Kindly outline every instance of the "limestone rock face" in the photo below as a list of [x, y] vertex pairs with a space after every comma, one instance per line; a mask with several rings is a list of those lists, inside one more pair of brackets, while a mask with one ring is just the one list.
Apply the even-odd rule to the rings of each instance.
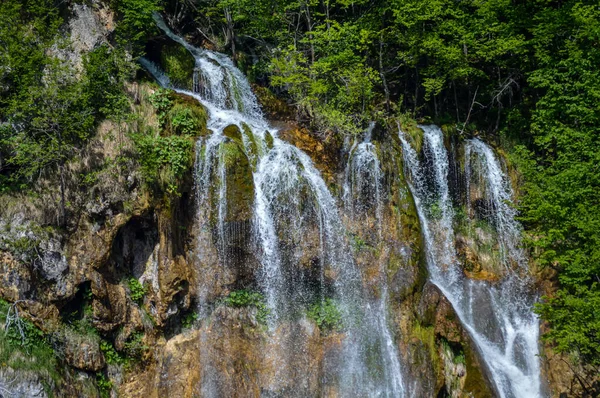
[[90, 2], [81, 4], [73, 4], [71, 8], [72, 16], [69, 21], [67, 29], [69, 36], [69, 46], [65, 48], [53, 48], [49, 50], [57, 56], [57, 57], [69, 63], [76, 68], [78, 72], [83, 72], [83, 56], [99, 45], [108, 42], [108, 35], [115, 29], [114, 14], [109, 7], [99, 1], [95, 0]]
[[33, 372], [18, 372], [10, 368], [4, 367], [0, 369], [0, 386], [3, 396], [5, 395], [17, 398], [27, 398], [34, 397], [47, 398], [48, 396], [42, 380]]
[[66, 334], [65, 339], [64, 352], [67, 363], [75, 368], [88, 371], [95, 372], [99, 371], [105, 367], [105, 359], [100, 349], [98, 339], [86, 339], [76, 335], [70, 334]]

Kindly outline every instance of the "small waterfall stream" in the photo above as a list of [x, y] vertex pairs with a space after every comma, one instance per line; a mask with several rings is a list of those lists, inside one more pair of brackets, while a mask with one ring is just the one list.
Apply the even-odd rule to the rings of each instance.
[[[363, 141], [358, 144], [354, 144], [349, 152], [345, 172], [343, 190], [343, 199], [345, 210], [349, 217], [351, 223], [355, 225], [368, 226], [367, 231], [374, 229], [377, 231], [377, 244], [380, 245], [384, 242], [382, 237], [384, 196], [382, 189], [383, 177], [376, 144], [371, 142], [375, 122], [371, 122], [365, 132]], [[387, 364], [385, 368], [386, 372], [384, 378], [391, 381], [392, 391], [391, 397], [407, 396], [407, 389], [401, 377], [402, 370], [397, 351], [388, 323], [388, 283], [385, 265], [379, 261], [378, 276], [380, 292], [368, 305], [368, 311], [377, 328], [377, 341], [381, 356]], [[375, 225], [371, 224], [370, 219], [374, 219]]]
[[[496, 283], [466, 278], [456, 255], [453, 221], [454, 211], [449, 192], [448, 179], [449, 163], [441, 129], [434, 126], [420, 126], [423, 131], [423, 160], [411, 145], [409, 137], [400, 130], [399, 135], [402, 144], [406, 173], [419, 215], [426, 248], [427, 263], [431, 281], [439, 288], [448, 299], [465, 327], [475, 342], [488, 369], [498, 394], [503, 397], [542, 397], [542, 392], [538, 354], [538, 342], [539, 324], [537, 317], [532, 313], [533, 297], [529, 290], [529, 282], [526, 276], [508, 266], [504, 277]], [[502, 253], [525, 268], [526, 264], [518, 247], [519, 228], [514, 218], [515, 212], [506, 202], [512, 199], [511, 187], [491, 148], [476, 138], [466, 143], [465, 152], [466, 175], [468, 183], [474, 175], [483, 182], [488, 203], [488, 216], [497, 233]]]
[[[392, 337], [387, 325], [386, 308], [387, 292], [376, 303], [365, 298], [360, 270], [356, 266], [347, 242], [345, 229], [338, 213], [337, 202], [329, 191], [325, 182], [307, 154], [277, 137], [277, 131], [268, 125], [247, 80], [225, 55], [193, 47], [171, 31], [159, 16], [156, 23], [171, 39], [187, 48], [196, 60], [192, 91], [172, 86], [163, 72], [150, 61], [142, 59], [141, 63], [161, 85], [195, 98], [205, 106], [209, 113], [208, 127], [213, 134], [197, 143], [196, 181], [200, 223], [206, 223], [208, 211], [217, 212], [219, 242], [217, 244], [221, 263], [227, 264], [225, 253], [227, 202], [226, 167], [221, 148], [228, 142], [223, 130], [232, 125], [239, 126], [246, 156], [257, 160], [252, 172], [254, 185], [254, 209], [252, 219], [253, 238], [261, 265], [257, 280], [266, 298], [268, 310], [268, 341], [263, 351], [266, 361], [274, 364], [277, 373], [265, 391], [269, 394], [283, 394], [287, 396], [303, 396], [302, 383], [287, 387], [300, 371], [291, 358], [304, 349], [305, 342], [297, 340], [304, 332], [292, 333], [288, 336], [278, 331], [287, 326], [311, 333], [302, 310], [313, 303], [335, 302], [343, 323], [340, 348], [331, 355], [324, 358], [321, 380], [323, 395], [335, 390], [339, 396], [400, 397], [405, 395], [401, 370]], [[200, 390], [204, 396], [220, 396], [215, 381], [218, 377], [208, 363]], [[368, 142], [359, 145], [359, 153], [365, 153], [365, 166], [378, 174], [379, 168], [372, 144]], [[218, 184], [216, 210], [209, 198]], [[210, 234], [200, 234], [200, 240], [209, 240]], [[379, 182], [375, 182], [376, 194], [380, 195]], [[206, 298], [200, 286], [200, 301]]]

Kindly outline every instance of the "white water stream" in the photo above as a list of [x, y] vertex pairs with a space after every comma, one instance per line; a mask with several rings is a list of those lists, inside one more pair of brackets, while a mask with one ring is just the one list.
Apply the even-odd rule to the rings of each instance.
[[[424, 133], [423, 139], [424, 155], [422, 159], [410, 144], [410, 140], [401, 130], [399, 134], [403, 148], [405, 169], [417, 208], [426, 247], [428, 268], [431, 280], [449, 300], [464, 326], [474, 340], [485, 363], [498, 394], [502, 397], [517, 397], [530, 398], [543, 396], [541, 384], [538, 345], [539, 321], [532, 311], [534, 298], [529, 288], [529, 281], [521, 270], [509, 268], [501, 281], [495, 283], [470, 279], [465, 277], [456, 255], [453, 225], [454, 209], [450, 198], [448, 182], [449, 161], [441, 130], [435, 126], [420, 126]], [[477, 163], [477, 178], [484, 182], [486, 196], [491, 204], [489, 217], [494, 225], [503, 252], [522, 267], [527, 267], [519, 247], [519, 225], [514, 219], [515, 211], [506, 203], [513, 199], [510, 185], [491, 148], [476, 138], [466, 143], [465, 153], [466, 173], [469, 182], [473, 174], [473, 164]]]
[[[343, 338], [339, 354], [324, 358], [323, 391], [332, 388], [342, 396], [401, 397], [405, 395], [401, 371], [385, 313], [385, 301], [370, 303], [364, 298], [360, 272], [355, 265], [345, 238], [346, 234], [338, 213], [337, 204], [321, 175], [304, 152], [277, 137], [277, 131], [269, 126], [245, 77], [225, 55], [193, 47], [176, 35], [157, 16], [157, 24], [171, 39], [188, 49], [196, 61], [192, 91], [172, 86], [163, 72], [150, 61], [142, 59], [141, 63], [161, 85], [195, 98], [205, 106], [209, 114], [208, 127], [213, 134], [199, 142], [196, 180], [200, 212], [218, 211], [219, 247], [224, 245], [225, 216], [227, 212], [225, 165], [218, 148], [227, 140], [222, 131], [229, 125], [239, 126], [248, 159], [256, 155], [258, 162], [253, 174], [254, 190], [253, 233], [262, 266], [258, 279], [269, 309], [268, 334], [274, 338], [278, 326], [294, 320], [298, 312], [316, 300], [324, 301], [327, 295], [335, 302], [343, 320]], [[263, 353], [278, 369], [276, 381], [266, 389], [275, 390], [293, 373], [295, 364], [290, 362], [292, 351], [301, 346], [291, 341], [275, 341], [275, 348]], [[205, 396], [219, 396], [213, 380], [207, 380], [205, 375], [201, 390]], [[210, 209], [209, 193], [214, 184], [219, 184], [217, 209]], [[317, 265], [312, 261], [308, 270], [302, 259], [307, 254], [317, 259]], [[200, 222], [209, 218], [199, 213]], [[371, 153], [366, 145], [364, 153]]]

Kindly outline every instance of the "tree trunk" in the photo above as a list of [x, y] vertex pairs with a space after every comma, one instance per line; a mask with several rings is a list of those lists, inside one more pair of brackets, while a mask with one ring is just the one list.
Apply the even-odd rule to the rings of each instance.
[[383, 34], [382, 32], [380, 37], [379, 56], [379, 71], [382, 82], [385, 98], [386, 110], [389, 114], [390, 108], [390, 94], [385, 75], [383, 68]]

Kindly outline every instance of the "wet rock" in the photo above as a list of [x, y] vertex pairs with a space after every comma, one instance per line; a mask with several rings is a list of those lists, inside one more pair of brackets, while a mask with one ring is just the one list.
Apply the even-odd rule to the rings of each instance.
[[413, 294], [418, 286], [419, 278], [419, 270], [412, 267], [400, 267], [394, 276], [391, 286], [393, 293], [397, 299], [402, 300], [406, 299], [409, 295]]
[[104, 368], [106, 364], [104, 356], [100, 349], [98, 338], [87, 336], [78, 335], [73, 333], [66, 333], [65, 336], [64, 351], [65, 359], [68, 364], [78, 369], [89, 371], [96, 372]]
[[228, 126], [223, 129], [223, 135], [237, 142], [237, 143], [242, 144], [242, 134], [239, 127], [233, 124]]
[[300, 149], [310, 156], [316, 167], [321, 172], [323, 179], [329, 183], [334, 183], [334, 175], [342, 166], [339, 164], [341, 144], [335, 135], [331, 134], [323, 139], [318, 138], [308, 130], [293, 124], [287, 123], [275, 123], [275, 127], [279, 128], [278, 137]]

